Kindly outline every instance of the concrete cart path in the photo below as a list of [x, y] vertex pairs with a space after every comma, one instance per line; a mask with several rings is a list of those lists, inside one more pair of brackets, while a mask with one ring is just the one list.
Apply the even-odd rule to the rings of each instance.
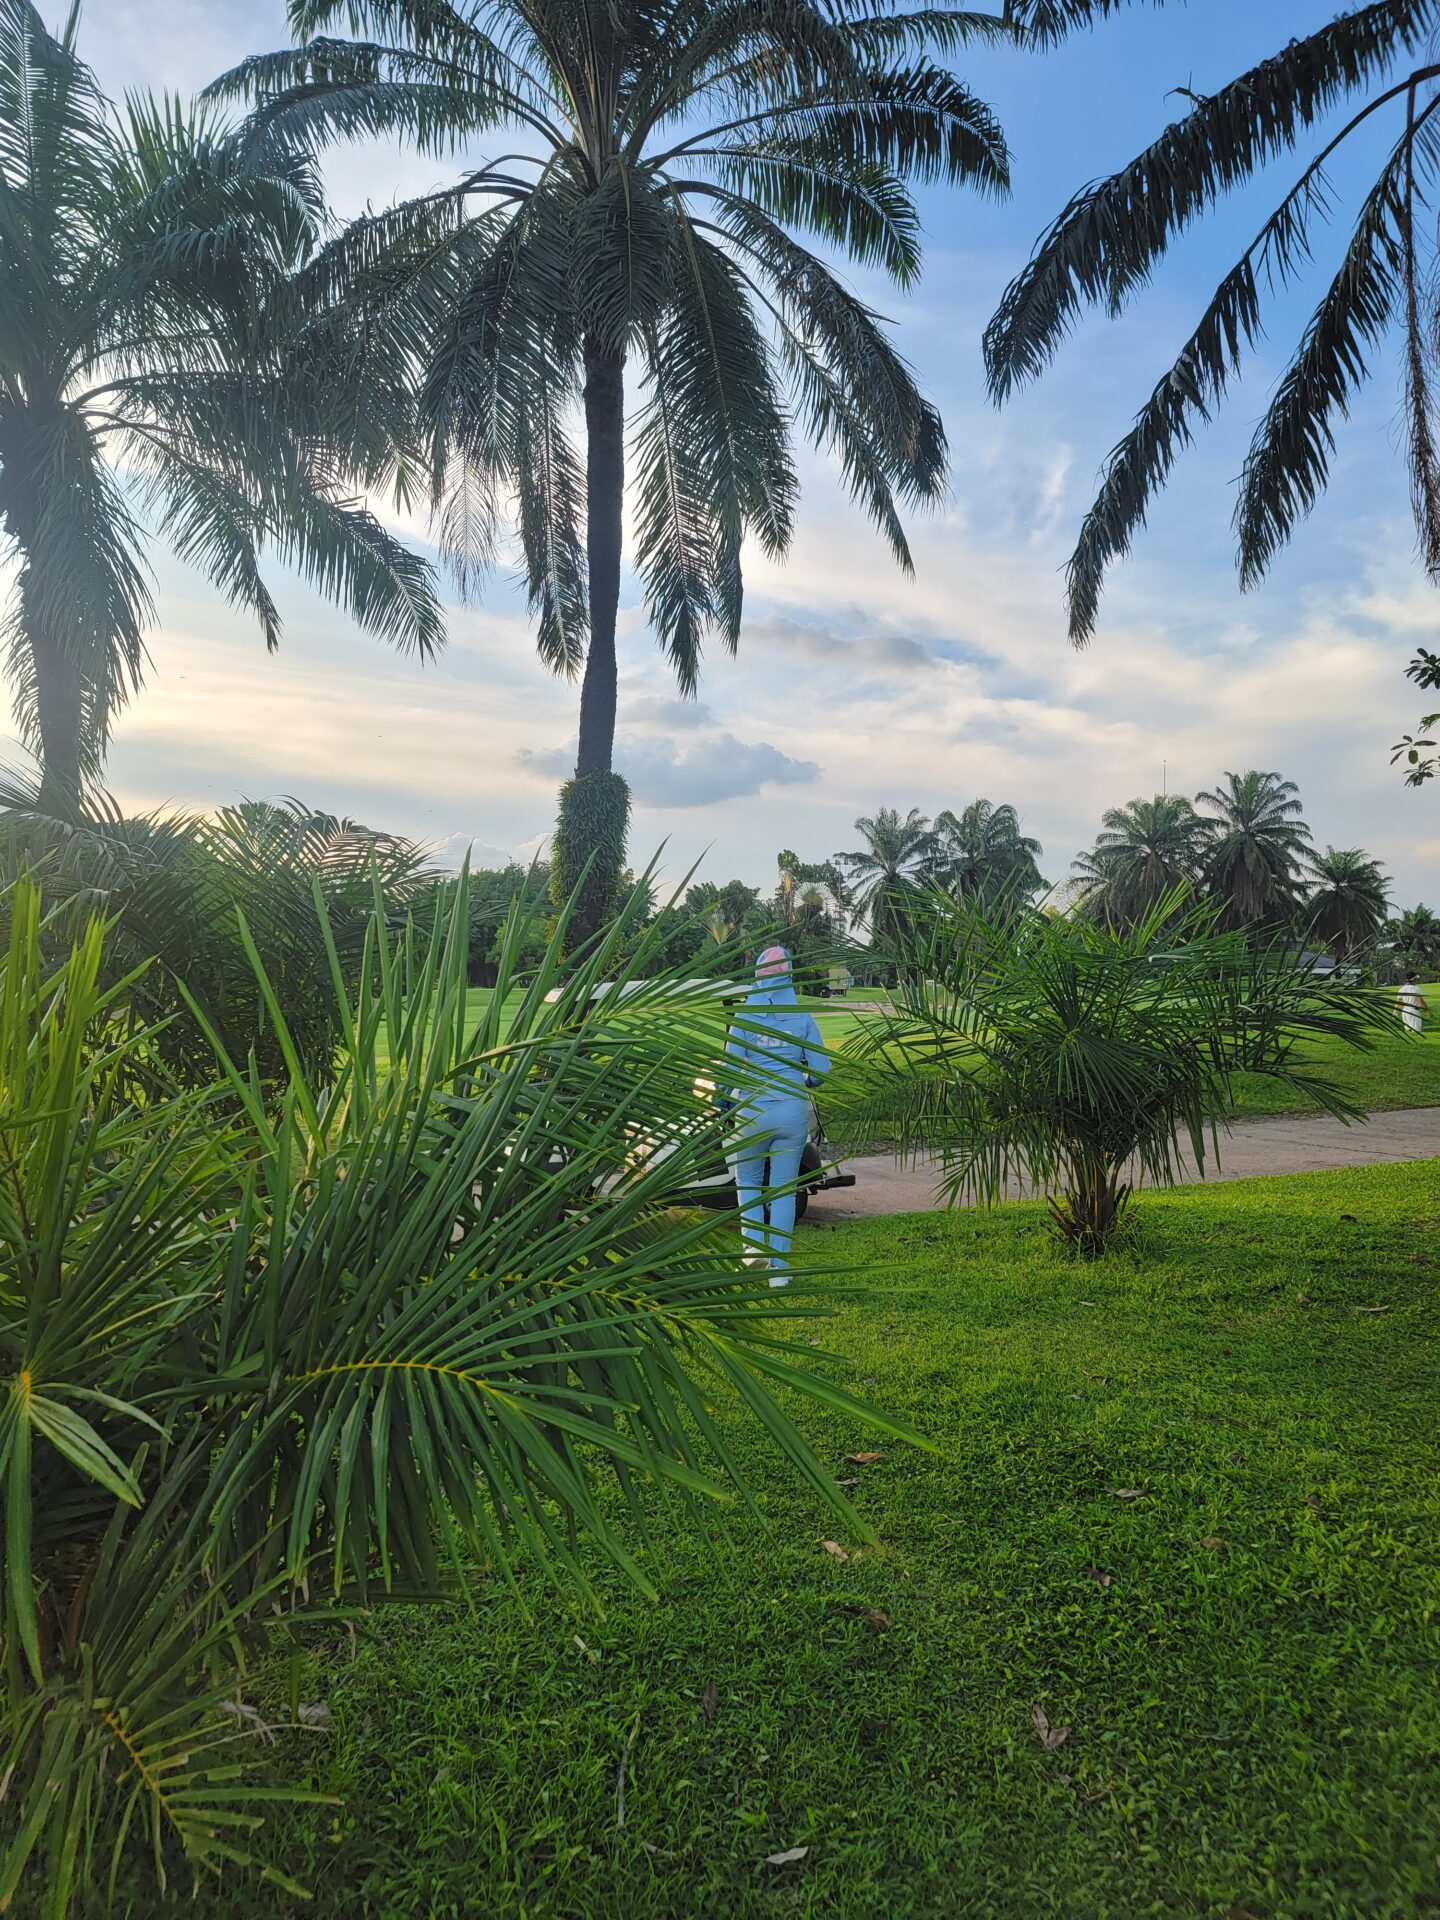
[[[1362, 1123], [1345, 1124], [1327, 1115], [1269, 1117], [1238, 1122], [1222, 1139], [1220, 1167], [1211, 1160], [1203, 1177], [1187, 1167], [1184, 1182], [1227, 1180], [1440, 1157], [1440, 1106], [1379, 1113]], [[901, 1166], [889, 1155], [848, 1158], [843, 1167], [857, 1176], [856, 1187], [815, 1194], [809, 1202], [810, 1215], [818, 1225], [905, 1212], [932, 1210], [944, 1203], [937, 1191], [936, 1162], [926, 1159], [913, 1166]], [[1012, 1192], [1018, 1196], [1023, 1189], [1014, 1182]]]

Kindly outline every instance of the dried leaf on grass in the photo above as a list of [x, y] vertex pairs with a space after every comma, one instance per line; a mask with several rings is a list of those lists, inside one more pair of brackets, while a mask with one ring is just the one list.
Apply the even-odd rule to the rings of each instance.
[[805, 1844], [782, 1850], [765, 1856], [765, 1864], [774, 1868], [798, 1863], [806, 1857], [810, 1849]]
[[886, 1459], [887, 1455], [883, 1452], [861, 1451], [843, 1455], [846, 1462], [856, 1465], [866, 1465], [875, 1463]]
[[712, 1679], [706, 1686], [701, 1697], [701, 1709], [707, 1724], [713, 1724], [718, 1710], [718, 1687]]
[[1044, 1750], [1049, 1753], [1055, 1751], [1068, 1740], [1071, 1730], [1068, 1726], [1055, 1727], [1050, 1724], [1047, 1716], [1041, 1707], [1037, 1706], [1032, 1710], [1032, 1724]]
[[841, 1603], [839, 1610], [862, 1620], [873, 1629], [877, 1631], [887, 1631], [892, 1624], [890, 1614], [873, 1606], [857, 1603]]
[[846, 1549], [837, 1541], [826, 1538], [820, 1543], [824, 1551], [842, 1563], [849, 1560], [850, 1556]]

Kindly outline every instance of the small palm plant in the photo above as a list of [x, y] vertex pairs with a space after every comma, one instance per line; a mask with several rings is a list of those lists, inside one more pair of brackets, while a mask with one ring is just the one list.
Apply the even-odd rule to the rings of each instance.
[[800, 1482], [854, 1517], [777, 1397], [777, 1389], [856, 1407], [740, 1263], [737, 1237], [671, 1204], [697, 1179], [714, 1142], [696, 1120], [696, 1072], [713, 1070], [716, 1036], [706, 1007], [675, 977], [641, 981], [619, 959], [635, 929], [621, 924], [587, 964], [557, 983], [558, 933], [535, 977], [521, 985], [513, 970], [528, 929], [512, 915], [494, 993], [477, 1027], [467, 1024], [465, 889], [428, 945], [372, 922], [357, 989], [335, 978], [348, 1032], [338, 1078], [322, 1090], [293, 1062], [279, 1109], [217, 1041], [214, 1085], [174, 1091], [154, 1066], [153, 1033], [124, 1017], [127, 982], [103, 987], [105, 929], [95, 920], [57, 962], [48, 958], [40, 890], [25, 879], [14, 888], [0, 982], [0, 1614], [6, 1658], [0, 1908], [24, 1885], [50, 1915], [113, 1909], [117, 1877], [215, 1870], [256, 1860], [261, 1814], [285, 1789], [263, 1779], [236, 1710], [248, 1662], [276, 1639], [400, 1599], [509, 1585], [519, 1562], [578, 1578], [577, 1539], [586, 1536], [643, 1587], [646, 1579], [599, 1488], [613, 1478], [632, 1508], [649, 1481], [690, 1505], [751, 1496], [716, 1413], [754, 1417]]
[[1323, 1037], [1363, 1048], [1394, 1027], [1394, 1015], [1375, 991], [1322, 983], [1286, 949], [1255, 953], [1242, 934], [1216, 934], [1212, 906], [1187, 906], [1182, 892], [1169, 896], [1130, 928], [1115, 930], [1081, 914], [1050, 917], [1026, 912], [995, 918], [934, 892], [912, 905], [910, 953], [892, 1013], [868, 1024], [858, 1043], [866, 1089], [861, 1122], [907, 1149], [937, 1148], [949, 1198], [994, 1203], [1012, 1179], [1049, 1196], [1053, 1226], [1063, 1240], [1085, 1254], [1102, 1253], [1124, 1224], [1137, 1183], [1173, 1184], [1187, 1155], [1202, 1172], [1232, 1102], [1236, 1074], [1260, 1074], [1303, 1091], [1326, 1111], [1349, 1120], [1359, 1110], [1307, 1060], [1306, 1043]]

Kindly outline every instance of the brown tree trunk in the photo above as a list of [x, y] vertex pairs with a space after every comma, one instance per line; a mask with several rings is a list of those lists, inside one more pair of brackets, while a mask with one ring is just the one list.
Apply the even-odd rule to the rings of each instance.
[[40, 802], [43, 811], [69, 812], [79, 797], [81, 782], [81, 737], [83, 717], [83, 692], [78, 664], [62, 640], [42, 628], [30, 634], [34, 671], [41, 768]]
[[587, 547], [590, 636], [582, 689], [576, 776], [612, 769], [617, 687], [616, 632], [622, 546], [622, 513], [624, 482], [624, 356], [587, 341], [585, 348], [586, 379], [584, 393], [587, 435]]

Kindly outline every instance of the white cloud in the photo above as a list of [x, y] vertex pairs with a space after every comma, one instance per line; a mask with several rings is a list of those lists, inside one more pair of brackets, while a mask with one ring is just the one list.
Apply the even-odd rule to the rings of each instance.
[[[659, 809], [703, 807], [759, 794], [766, 787], [809, 783], [818, 780], [821, 770], [814, 762], [798, 760], [765, 741], [743, 741], [726, 732], [713, 733], [675, 745], [649, 735], [621, 733], [616, 738], [615, 763], [628, 780], [637, 807]], [[515, 763], [524, 772], [551, 781], [564, 780], [574, 768], [575, 744], [536, 750], [521, 749]]]

